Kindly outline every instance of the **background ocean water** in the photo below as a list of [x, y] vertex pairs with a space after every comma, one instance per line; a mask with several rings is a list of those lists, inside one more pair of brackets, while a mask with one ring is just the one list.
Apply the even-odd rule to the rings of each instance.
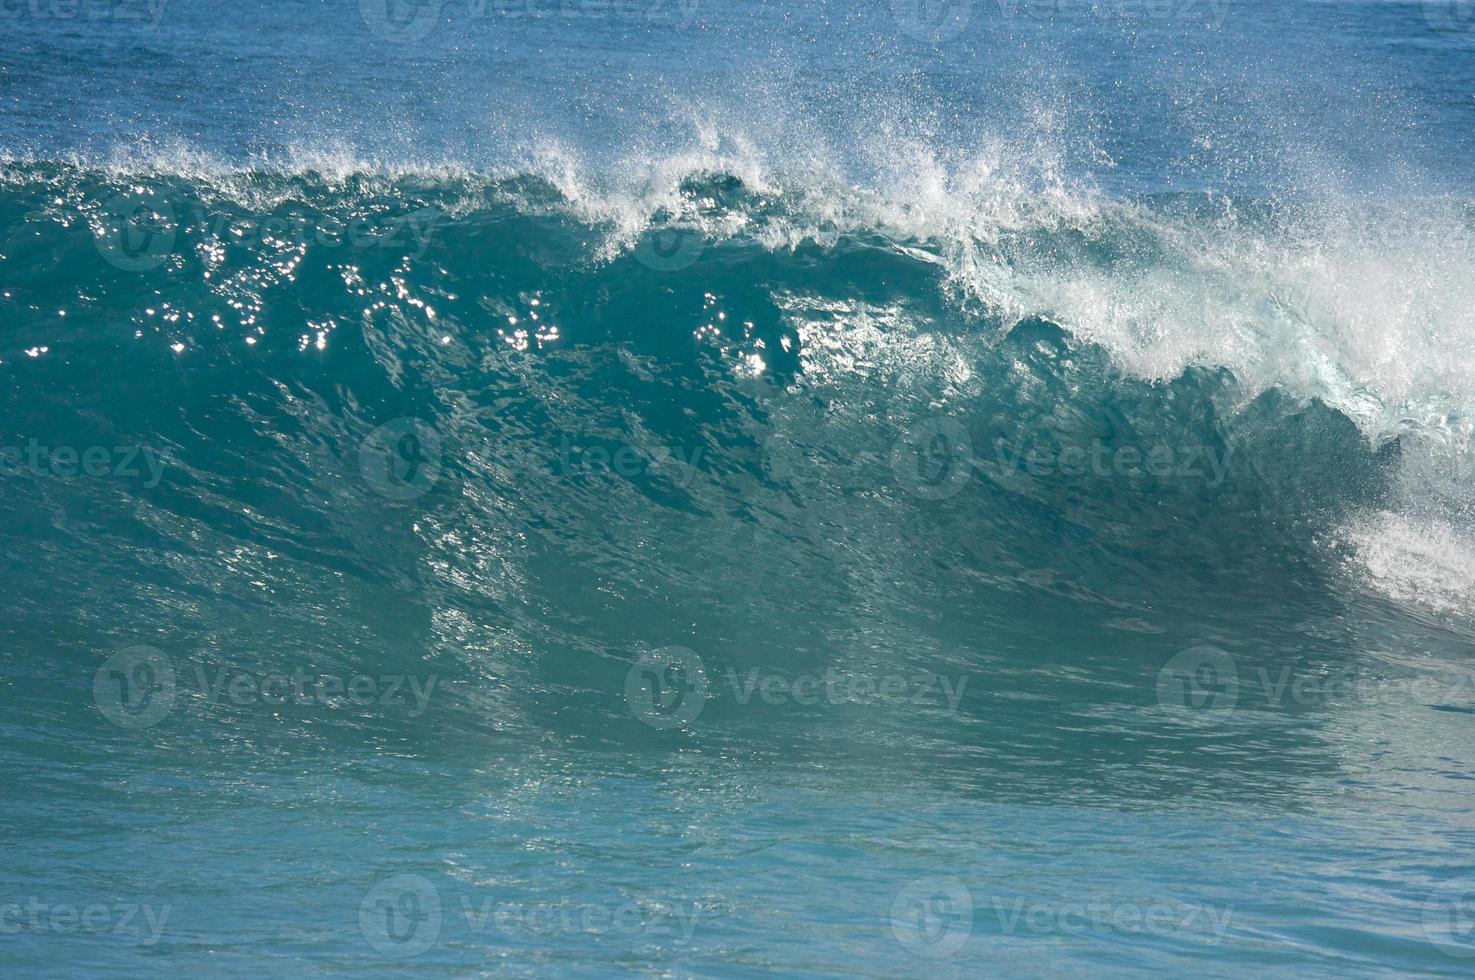
[[1475, 10], [1468, 3], [995, 0], [839, 4], [718, 0], [242, 3], [7, 0], [0, 70], [0, 522], [5, 570], [0, 667], [0, 967], [9, 975], [953, 976], [1466, 974], [1475, 962], [1472, 789], [1475, 625]]

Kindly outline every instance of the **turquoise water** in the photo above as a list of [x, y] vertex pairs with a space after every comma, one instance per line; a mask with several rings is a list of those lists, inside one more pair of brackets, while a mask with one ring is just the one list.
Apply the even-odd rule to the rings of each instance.
[[1466, 975], [1475, 963], [1475, 671], [1475, 187], [1475, 23], [1466, 4], [590, 3], [10, 4], [0, 72], [0, 520], [5, 570], [0, 723], [0, 970], [16, 976], [733, 976]]

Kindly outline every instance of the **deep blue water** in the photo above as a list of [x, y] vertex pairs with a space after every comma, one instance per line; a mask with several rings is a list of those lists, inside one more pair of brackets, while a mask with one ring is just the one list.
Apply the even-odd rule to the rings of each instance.
[[756, 976], [1467, 975], [1475, 963], [1475, 11], [1469, 2], [1281, 3], [1205, 0], [792, 3], [788, 0], [504, 0], [264, 2], [0, 0], [0, 624], [0, 970], [8, 976]]

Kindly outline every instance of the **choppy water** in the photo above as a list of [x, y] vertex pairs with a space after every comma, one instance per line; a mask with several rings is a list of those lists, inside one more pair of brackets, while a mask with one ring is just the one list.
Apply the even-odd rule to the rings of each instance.
[[0, 654], [0, 965], [9, 975], [764, 975], [1465, 974], [1475, 962], [1475, 735], [1475, 187], [1475, 21], [1464, 2], [1445, 3], [460, 4], [61, 4], [10, 4], [0, 68], [0, 521], [5, 567]]

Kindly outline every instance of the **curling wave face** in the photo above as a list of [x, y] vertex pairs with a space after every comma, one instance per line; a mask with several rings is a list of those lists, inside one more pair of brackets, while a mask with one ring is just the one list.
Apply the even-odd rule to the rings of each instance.
[[[596, 425], [643, 453], [699, 448], [774, 493], [808, 495], [857, 485], [897, 491], [889, 463], [867, 477], [859, 460], [885, 461], [918, 425], [968, 438], [958, 456], [983, 479], [971, 490], [1011, 490], [1029, 450], [1094, 452], [1096, 478], [1120, 444], [1148, 452], [1177, 442], [1234, 458], [1193, 491], [1197, 507], [1248, 524], [1228, 489], [1237, 482], [1319, 534], [1321, 552], [1346, 552], [1372, 591], [1458, 616], [1470, 595], [1473, 363], [1455, 353], [1475, 340], [1475, 225], [1464, 201], [1265, 200], [1208, 194], [1109, 197], [1035, 156], [1022, 168], [1001, 150], [950, 163], [913, 146], [909, 167], [867, 187], [832, 172], [787, 173], [707, 148], [596, 181], [555, 151], [536, 172], [484, 173], [460, 167], [387, 167], [317, 156], [285, 165], [236, 167], [178, 153], [88, 166], [14, 161], [1, 170], [12, 333], [3, 355], [18, 410], [82, 359], [134, 363], [136, 383], [156, 389], [161, 370], [188, 384], [196, 372], [221, 372], [272, 401], [235, 421], [247, 429], [297, 405], [282, 386], [303, 371], [351, 388], [356, 406], [328, 409], [334, 444], [381, 416], [416, 415], [475, 459], [548, 453]], [[1030, 482], [1029, 492], [1175, 499], [1186, 489], [1172, 478], [1126, 481]], [[665, 392], [639, 412], [612, 393], [648, 384]], [[710, 492], [753, 492], [697, 466]], [[799, 455], [778, 464], [794, 487], [773, 472], [773, 445]], [[1431, 538], [1439, 540], [1437, 572], [1427, 569]], [[568, 391], [567, 371], [595, 387]]]

